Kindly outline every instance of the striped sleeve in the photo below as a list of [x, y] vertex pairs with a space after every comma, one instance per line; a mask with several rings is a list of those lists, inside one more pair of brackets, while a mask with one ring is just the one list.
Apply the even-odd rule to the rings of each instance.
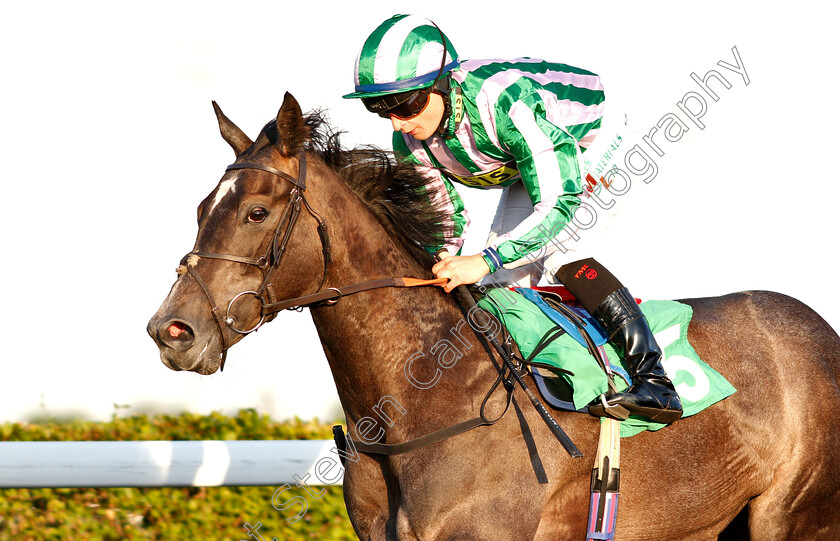
[[532, 214], [515, 228], [495, 238], [488, 257], [508, 268], [522, 266], [559, 249], [558, 244], [575, 236], [573, 229], [567, 227], [580, 203], [578, 196], [582, 191], [581, 174], [578, 163], [580, 150], [588, 147], [600, 128], [605, 98], [600, 78], [592, 72], [571, 66], [532, 58], [520, 58], [513, 60], [469, 60], [462, 62], [461, 69], [452, 74], [464, 94], [465, 108], [472, 122], [471, 139], [460, 143], [474, 146], [476, 151], [500, 161], [514, 160], [520, 177], [534, 207]]
[[407, 161], [413, 164], [418, 173], [426, 179], [425, 188], [434, 207], [441, 209], [451, 218], [444, 224], [444, 241], [442, 245], [426, 247], [427, 251], [434, 254], [441, 248], [445, 248], [451, 255], [459, 255], [465, 239], [470, 222], [469, 216], [462, 199], [452, 184], [431, 162], [423, 150], [419, 149], [413, 151], [409, 149], [401, 132], [393, 132], [393, 149], [397, 160]]
[[[574, 211], [580, 201], [576, 196], [582, 192], [580, 172], [578, 162], [578, 141], [566, 129], [548, 121], [545, 105], [539, 93], [533, 92], [521, 96], [514, 103], [497, 105], [496, 117], [497, 135], [503, 148], [514, 157], [524, 185], [534, 205], [534, 212], [514, 229], [496, 238], [493, 244], [506, 268], [513, 268], [524, 265], [561, 248], [551, 240], [559, 237], [570, 221]], [[499, 111], [497, 107], [504, 107], [507, 111]]]

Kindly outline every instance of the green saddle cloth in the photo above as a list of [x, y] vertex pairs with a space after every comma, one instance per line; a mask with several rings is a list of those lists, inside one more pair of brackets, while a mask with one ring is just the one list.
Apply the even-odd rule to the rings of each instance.
[[[687, 339], [687, 329], [693, 313], [691, 306], [674, 301], [651, 300], [640, 305], [663, 353], [662, 364], [680, 396], [684, 410], [683, 417], [691, 416], [734, 393], [735, 389], [724, 377], [699, 358]], [[558, 373], [572, 387], [572, 400], [576, 409], [582, 408], [607, 391], [607, 377], [588, 350], [567, 334], [563, 334], [542, 351], [534, 360], [572, 372], [574, 376]], [[525, 357], [529, 356], [544, 335], [555, 325], [538, 306], [517, 293], [506, 289], [491, 289], [478, 304], [501, 321], [505, 325]], [[645, 430], [657, 430], [667, 426], [638, 416], [632, 416], [621, 424], [621, 437], [628, 437]], [[604, 347], [611, 364], [626, 367], [612, 346], [608, 343]], [[620, 377], [615, 377], [615, 383], [619, 392], [628, 386]]]

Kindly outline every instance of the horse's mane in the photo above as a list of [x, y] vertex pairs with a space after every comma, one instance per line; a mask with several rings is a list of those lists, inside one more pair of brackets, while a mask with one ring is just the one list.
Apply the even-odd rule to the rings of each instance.
[[[426, 192], [426, 181], [411, 164], [397, 161], [392, 153], [371, 145], [359, 147], [351, 150], [343, 148], [340, 141], [341, 131], [336, 130], [328, 123], [322, 110], [314, 110], [305, 115], [304, 120], [310, 132], [306, 150], [320, 157], [368, 207], [391, 234], [403, 244], [415, 258], [424, 263], [429, 263], [430, 255], [425, 247], [443, 246], [444, 231], [443, 224], [451, 218], [448, 213], [434, 206]], [[254, 152], [267, 145], [276, 143], [277, 135], [276, 120], [272, 120], [264, 127], [250, 151]]]

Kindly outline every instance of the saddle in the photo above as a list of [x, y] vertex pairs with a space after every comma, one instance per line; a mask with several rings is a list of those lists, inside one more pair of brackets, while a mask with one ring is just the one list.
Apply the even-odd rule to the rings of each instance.
[[[552, 321], [561, 328], [545, 339], [554, 340], [566, 333], [584, 348], [590, 348], [594, 345], [598, 349], [597, 356], [591, 351], [596, 361], [603, 365], [605, 373], [608, 377], [619, 376], [628, 386], [632, 384], [629, 373], [621, 366], [610, 362], [603, 349], [608, 340], [605, 330], [598, 321], [582, 308], [564, 286], [545, 286], [536, 288], [515, 288], [514, 290], [533, 303]], [[563, 411], [576, 411], [587, 414], [587, 407], [575, 408], [573, 400], [573, 390], [567, 379], [562, 377], [560, 369], [533, 360], [530, 364], [535, 383], [543, 399], [555, 409]], [[565, 310], [558, 309], [558, 304], [564, 306]]]
[[[588, 349], [590, 353], [601, 366], [608, 377], [619, 376], [629, 387], [631, 378], [623, 367], [612, 364], [602, 348], [608, 341], [605, 331], [598, 321], [582, 308], [576, 300], [563, 285], [532, 288], [510, 288], [534, 304], [550, 320], [555, 324], [542, 338], [537, 346], [527, 357], [518, 352], [517, 359], [528, 365], [540, 395], [548, 405], [557, 410], [587, 413], [587, 406], [575, 407], [572, 387], [568, 381], [575, 376], [573, 371], [540, 360], [540, 354], [555, 340], [566, 334], [582, 347]], [[506, 327], [507, 332], [511, 334], [513, 346], [519, 349], [516, 337], [519, 333]]]
[[[534, 289], [520, 288], [511, 289], [497, 288], [487, 289], [478, 304], [502, 324], [521, 353], [518, 359], [528, 365], [536, 385], [546, 404], [557, 410], [587, 412], [588, 405], [615, 387], [619, 392], [628, 387], [630, 378], [619, 354], [608, 341], [600, 324], [579, 306], [564, 288], [551, 287]], [[674, 301], [651, 300], [640, 305], [663, 353], [663, 366], [680, 394], [684, 409], [683, 418], [693, 415], [736, 392], [727, 380], [699, 357], [687, 339], [687, 331], [693, 313], [690, 306]], [[621, 437], [628, 437], [646, 430], [658, 430], [666, 426], [641, 417], [631, 416], [621, 423]]]
[[[539, 392], [546, 403], [558, 410], [588, 413], [588, 407], [575, 407], [573, 391], [568, 378], [574, 378], [574, 373], [554, 364], [540, 362], [540, 355], [556, 340], [566, 334], [591, 354], [608, 379], [610, 388], [616, 388], [612, 380], [618, 373], [628, 386], [631, 378], [622, 367], [612, 365], [603, 347], [609, 341], [601, 325], [583, 309], [562, 285], [543, 289], [514, 288], [515, 292], [534, 305], [555, 325], [548, 330], [525, 358], [515, 342], [511, 346], [516, 348], [519, 360], [528, 366]], [[614, 537], [618, 508], [619, 486], [620, 427], [615, 418], [607, 418], [601, 425], [598, 449], [590, 483], [590, 497], [586, 541], [610, 540]], [[612, 413], [619, 418], [627, 418], [627, 411], [619, 406]]]

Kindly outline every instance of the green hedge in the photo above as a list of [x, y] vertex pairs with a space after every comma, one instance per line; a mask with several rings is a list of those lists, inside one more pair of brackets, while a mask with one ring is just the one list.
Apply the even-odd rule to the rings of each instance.
[[[319, 499], [294, 486], [281, 494], [284, 503], [299, 495], [309, 502], [308, 510], [303, 518], [293, 523], [288, 523], [302, 507], [294, 505], [282, 512], [272, 506], [272, 496], [279, 487], [135, 488], [101, 489], [0, 489], [0, 540], [31, 541], [112, 541], [157, 539], [164, 540], [251, 540], [242, 525], [262, 523], [260, 534], [266, 540], [356, 540], [346, 512], [341, 487], [312, 487], [311, 491], [323, 488], [327, 493]], [[297, 420], [286, 422], [277, 422], [252, 410], [241, 410], [235, 417], [229, 417], [216, 413], [206, 416], [186, 413], [178, 416], [158, 415], [120, 418], [115, 415], [110, 422], [63, 422], [51, 421], [35, 424], [0, 424], [0, 441], [46, 441], [207, 440], [304, 439], [332, 439], [331, 425]]]

